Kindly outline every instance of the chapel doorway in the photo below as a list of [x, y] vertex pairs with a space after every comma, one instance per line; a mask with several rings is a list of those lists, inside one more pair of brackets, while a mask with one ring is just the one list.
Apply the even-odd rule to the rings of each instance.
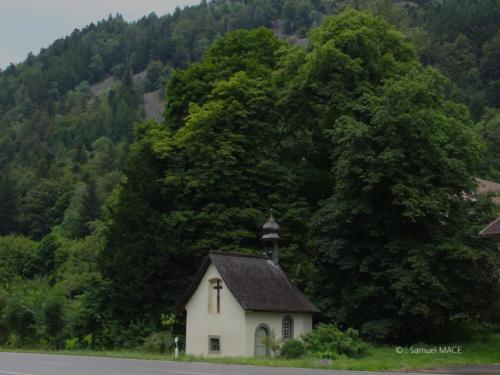
[[268, 346], [265, 341], [267, 337], [269, 337], [270, 332], [268, 327], [265, 325], [259, 325], [256, 330], [255, 333], [255, 356], [260, 357], [270, 356], [269, 355], [269, 350]]

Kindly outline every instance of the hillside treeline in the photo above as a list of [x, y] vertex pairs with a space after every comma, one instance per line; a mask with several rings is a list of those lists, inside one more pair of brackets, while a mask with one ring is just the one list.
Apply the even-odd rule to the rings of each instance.
[[[493, 242], [477, 238], [478, 231], [496, 215], [489, 199], [463, 200], [464, 194], [474, 195], [475, 177], [500, 178], [500, 120], [496, 72], [500, 4], [496, 1], [424, 1], [400, 4], [392, 1], [287, 1], [205, 2], [162, 17], [151, 15], [131, 24], [117, 16], [80, 30], [0, 73], [0, 302], [0, 345], [64, 347], [65, 343], [82, 347], [132, 347], [161, 327], [161, 315], [175, 311], [175, 302], [207, 250], [261, 253], [260, 227], [272, 207], [283, 226], [283, 266], [291, 277], [323, 310], [322, 320], [355, 327], [371, 341], [435, 340], [435, 333], [464, 332], [470, 327], [498, 322], [498, 253]], [[164, 122], [145, 121], [143, 93], [160, 89], [165, 104]], [[115, 81], [108, 89], [96, 91], [94, 86], [112, 75]], [[133, 78], [145, 70], [144, 82]]]

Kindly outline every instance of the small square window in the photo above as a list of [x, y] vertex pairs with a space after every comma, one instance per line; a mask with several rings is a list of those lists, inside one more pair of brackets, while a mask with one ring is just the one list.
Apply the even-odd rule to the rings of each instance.
[[220, 352], [220, 337], [218, 336], [209, 336], [209, 353], [212, 354], [219, 354]]

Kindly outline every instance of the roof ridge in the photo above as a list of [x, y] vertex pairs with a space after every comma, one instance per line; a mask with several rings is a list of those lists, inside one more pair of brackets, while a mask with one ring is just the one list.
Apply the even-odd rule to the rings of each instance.
[[230, 252], [215, 251], [211, 251], [210, 250], [209, 255], [218, 255], [235, 257], [252, 258], [268, 260], [270, 260], [268, 257], [255, 255], [251, 254], [247, 254]]

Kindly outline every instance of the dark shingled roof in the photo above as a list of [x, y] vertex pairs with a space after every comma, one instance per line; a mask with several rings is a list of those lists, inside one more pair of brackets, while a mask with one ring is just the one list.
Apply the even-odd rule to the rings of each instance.
[[500, 238], [500, 218], [498, 218], [498, 219], [489, 224], [489, 225], [480, 232], [480, 236], [487, 237], [496, 237]]
[[318, 313], [319, 309], [310, 302], [290, 281], [280, 266], [274, 264], [269, 258], [217, 252], [211, 252], [206, 258], [196, 275], [191, 285], [185, 293], [178, 306], [184, 308], [187, 303], [197, 288], [210, 264], [214, 264], [228, 288], [240, 304], [244, 310], [257, 311], [299, 313]]

